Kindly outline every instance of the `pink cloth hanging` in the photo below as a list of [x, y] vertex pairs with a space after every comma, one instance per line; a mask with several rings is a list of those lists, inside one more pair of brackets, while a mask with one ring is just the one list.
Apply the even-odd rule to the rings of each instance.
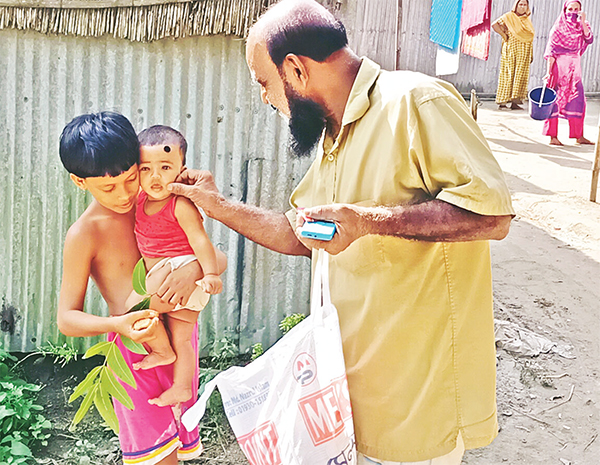
[[491, 6], [492, 0], [471, 0], [463, 2], [461, 20], [462, 42], [461, 49], [462, 53], [483, 60], [487, 60], [489, 56], [489, 48], [491, 36]]
[[489, 20], [491, 11], [491, 0], [467, 0], [463, 1], [461, 19], [461, 31], [465, 32], [472, 28], [481, 25], [486, 19]]

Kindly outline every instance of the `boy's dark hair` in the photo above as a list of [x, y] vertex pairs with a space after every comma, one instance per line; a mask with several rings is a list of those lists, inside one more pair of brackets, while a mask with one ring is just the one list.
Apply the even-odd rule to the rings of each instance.
[[155, 125], [141, 131], [137, 136], [141, 146], [152, 146], [172, 144], [179, 146], [183, 157], [183, 163], [185, 166], [187, 149], [187, 143], [185, 137], [178, 131], [168, 126], [160, 125]]
[[344, 25], [332, 16], [316, 15], [300, 10], [295, 14], [291, 14], [282, 22], [278, 24], [274, 31], [268, 33], [266, 37], [266, 44], [268, 52], [274, 64], [280, 68], [286, 56], [291, 53], [296, 55], [310, 58], [318, 62], [322, 62], [335, 52], [349, 45]]
[[109, 111], [77, 116], [66, 125], [61, 135], [59, 153], [62, 162], [67, 171], [81, 178], [108, 176], [118, 176], [139, 162], [139, 144], [135, 130], [127, 118], [120, 114]]

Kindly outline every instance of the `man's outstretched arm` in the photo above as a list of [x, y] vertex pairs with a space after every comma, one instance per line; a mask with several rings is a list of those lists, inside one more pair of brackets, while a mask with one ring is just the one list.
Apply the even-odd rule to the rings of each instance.
[[182, 173], [178, 182], [172, 184], [168, 187], [173, 193], [187, 197], [210, 217], [220, 222], [249, 239], [271, 250], [288, 255], [299, 255], [310, 256], [310, 251], [298, 239], [285, 214], [241, 203], [228, 201], [217, 189], [213, 176], [209, 171], [187, 170]]
[[[320, 206], [304, 209], [303, 216], [316, 220], [335, 221], [337, 228], [337, 233], [331, 241], [327, 242], [304, 239], [301, 241], [308, 247], [322, 248], [332, 254], [336, 254], [344, 250], [353, 242], [363, 236], [370, 234], [395, 236], [407, 239], [434, 242], [458, 242], [482, 240], [501, 240], [508, 234], [512, 215], [489, 216], [477, 214], [440, 200], [432, 200], [418, 204], [405, 206], [369, 208], [343, 204]], [[299, 214], [297, 228], [301, 226], [304, 220]]]

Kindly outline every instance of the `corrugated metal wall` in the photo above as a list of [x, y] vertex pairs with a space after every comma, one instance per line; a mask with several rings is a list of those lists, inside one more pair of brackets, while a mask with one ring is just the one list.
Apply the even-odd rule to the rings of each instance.
[[[144, 44], [109, 38], [82, 38], [47, 36], [33, 32], [0, 30], [0, 162], [4, 168], [0, 173], [1, 217], [0, 254], [0, 291], [3, 301], [3, 331], [0, 335], [0, 347], [13, 351], [31, 351], [41, 344], [63, 340], [56, 329], [55, 314], [61, 275], [61, 255], [63, 240], [68, 227], [81, 213], [90, 200], [71, 183], [58, 158], [58, 139], [64, 125], [77, 114], [105, 109], [117, 110], [129, 117], [137, 130], [158, 123], [171, 125], [182, 130], [189, 142], [189, 166], [212, 169], [221, 190], [230, 198], [284, 211], [289, 193], [309, 166], [309, 161], [294, 161], [287, 152], [288, 131], [285, 122], [272, 110], [260, 101], [258, 89], [253, 87], [244, 59], [244, 42], [238, 38], [217, 36], [167, 40]], [[242, 350], [259, 341], [270, 345], [280, 335], [278, 324], [283, 315], [308, 309], [309, 261], [303, 258], [284, 257], [256, 246], [212, 220], [207, 220], [207, 228], [212, 239], [229, 257], [223, 293], [216, 297], [201, 317], [201, 344], [225, 336], [238, 339]], [[95, 289], [87, 295], [86, 308], [96, 313], [106, 314], [105, 305]], [[87, 338], [72, 341], [82, 350], [96, 341]], [[11, 314], [14, 318], [14, 333], [9, 333]]]
[[396, 66], [396, 57], [398, 37], [397, 33], [398, 29], [399, 0], [357, 0], [344, 4], [344, 8], [340, 8], [340, 18], [346, 27], [351, 47], [360, 56], [367, 56], [380, 64], [383, 69], [394, 70]]
[[[399, 68], [423, 72], [435, 76], [435, 67], [436, 45], [429, 41], [429, 32], [431, 1], [402, 0], [402, 15], [400, 41]], [[458, 74], [442, 77], [454, 84], [462, 93], [468, 93], [473, 87], [480, 93], [495, 94], [500, 64], [501, 40], [499, 35], [492, 32], [489, 60], [484, 61], [461, 54]], [[533, 11], [532, 19], [536, 32], [534, 43], [534, 60], [531, 67], [530, 88], [540, 85], [546, 69], [546, 63], [543, 54], [548, 38], [549, 31], [560, 13], [563, 0], [531, 0]], [[596, 36], [596, 41], [585, 53], [582, 58], [583, 83], [587, 94], [600, 92], [600, 1], [583, 1], [585, 11]], [[511, 9], [515, 0], [493, 0], [492, 5], [492, 21]], [[389, 0], [392, 4], [397, 0]]]
[[[57, 142], [63, 126], [76, 114], [110, 108], [126, 114], [138, 130], [152, 124], [163, 123], [182, 129], [190, 144], [190, 166], [213, 169], [219, 186], [229, 198], [284, 211], [289, 193], [310, 163], [292, 160], [286, 151], [288, 132], [284, 121], [260, 101], [258, 90], [252, 87], [244, 59], [243, 40], [232, 37], [200, 37], [143, 44], [110, 38], [83, 38], [48, 36], [33, 32], [2, 30], [0, 34], [0, 161], [5, 168], [0, 175], [1, 219], [0, 250], [0, 291], [2, 299], [2, 327], [0, 347], [15, 351], [30, 351], [49, 341], [62, 341], [55, 324], [55, 312], [61, 276], [61, 254], [63, 238], [69, 225], [80, 215], [90, 200], [72, 185], [58, 159]], [[225, 290], [201, 316], [201, 337], [204, 344], [227, 335], [238, 340], [242, 351], [258, 340], [269, 346], [280, 335], [277, 325], [283, 315], [308, 309], [308, 260], [277, 255], [247, 241], [210, 219], [206, 224], [213, 241], [228, 254], [230, 265], [225, 277]], [[435, 45], [429, 41], [430, 0], [358, 0], [353, 2], [321, 1], [346, 23], [352, 48], [391, 69], [398, 51], [398, 67], [435, 74]], [[463, 55], [458, 75], [446, 77], [465, 93], [474, 87], [481, 93], [495, 93], [499, 64], [500, 38], [493, 33], [489, 60], [485, 62]], [[557, 0], [536, 0], [533, 21], [537, 31], [531, 83], [539, 82], [545, 70], [541, 57], [548, 33], [563, 3]], [[587, 92], [600, 92], [600, 46], [597, 42], [584, 55], [584, 82]], [[600, 32], [600, 3], [586, 1], [585, 8], [594, 29]], [[95, 289], [88, 293], [86, 308], [106, 315], [105, 305]], [[509, 9], [513, 0], [498, 0], [493, 3], [493, 19]], [[82, 338], [73, 342], [83, 350], [95, 341]]]

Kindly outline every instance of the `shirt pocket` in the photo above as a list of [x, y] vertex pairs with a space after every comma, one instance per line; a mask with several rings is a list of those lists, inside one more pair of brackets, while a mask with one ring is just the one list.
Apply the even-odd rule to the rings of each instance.
[[[367, 273], [390, 266], [389, 254], [386, 251], [386, 240], [385, 236], [375, 235], [368, 235], [360, 238], [354, 242], [344, 251], [334, 257], [335, 264], [343, 269], [355, 274], [362, 274]], [[354, 205], [369, 207], [375, 206], [376, 202], [372, 200], [355, 202]]]

